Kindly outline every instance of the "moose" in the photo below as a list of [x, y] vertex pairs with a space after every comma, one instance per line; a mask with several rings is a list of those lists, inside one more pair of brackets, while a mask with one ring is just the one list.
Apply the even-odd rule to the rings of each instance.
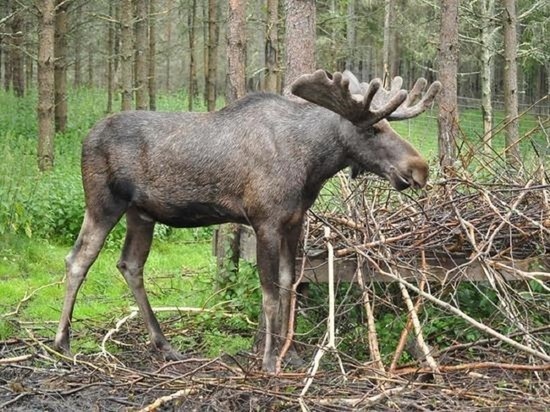
[[293, 97], [264, 93], [251, 94], [216, 112], [204, 113], [170, 113], [131, 111], [114, 114], [96, 124], [83, 142], [81, 167], [85, 201], [85, 212], [80, 233], [66, 260], [66, 291], [54, 347], [65, 353], [70, 353], [70, 324], [77, 294], [90, 267], [97, 257], [109, 232], [125, 213], [127, 225], [126, 237], [117, 266], [131, 289], [147, 328], [152, 346], [167, 360], [181, 359], [182, 355], [169, 344], [150, 305], [144, 286], [143, 271], [150, 250], [156, 221], [174, 227], [195, 227], [232, 222], [252, 226], [257, 238], [257, 263], [263, 296], [262, 302], [265, 319], [265, 344], [262, 367], [268, 373], [276, 373], [276, 361], [282, 338], [287, 335], [290, 306], [290, 290], [295, 272], [295, 261], [304, 215], [314, 202], [324, 183], [342, 169], [351, 167], [353, 175], [368, 171], [388, 180], [396, 190], [425, 187], [428, 176], [428, 164], [414, 148], [391, 128], [389, 121], [410, 119], [422, 113], [430, 106], [441, 87], [436, 80], [423, 95], [427, 82], [420, 78], [409, 92], [401, 90], [402, 78], [393, 78], [390, 90], [384, 89], [378, 79], [363, 84], [349, 71], [330, 74], [322, 69], [299, 77], [290, 86]]

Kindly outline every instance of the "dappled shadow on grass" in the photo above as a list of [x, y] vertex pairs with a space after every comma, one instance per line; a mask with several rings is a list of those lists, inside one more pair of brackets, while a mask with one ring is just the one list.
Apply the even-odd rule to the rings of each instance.
[[[397, 369], [394, 374], [383, 374], [340, 354], [344, 360], [345, 378], [329, 355], [315, 376], [306, 394], [301, 396], [308, 374], [306, 368], [285, 371], [277, 377], [259, 372], [260, 361], [256, 356], [246, 353], [208, 358], [198, 351], [188, 352], [185, 360], [166, 363], [150, 352], [140, 321], [133, 319], [110, 336], [103, 348], [71, 359], [58, 356], [50, 348], [51, 341], [37, 340], [31, 336], [0, 342], [0, 408], [18, 411], [35, 410], [73, 411], [86, 410], [202, 410], [217, 411], [240, 410], [294, 410], [339, 411], [370, 408], [377, 410], [464, 410], [513, 409], [544, 410], [548, 396], [548, 371], [513, 370], [506, 367], [510, 362], [528, 364], [529, 360], [518, 354], [494, 349], [493, 344], [484, 342], [465, 348], [458, 348], [445, 354], [445, 363], [473, 366], [446, 370], [442, 360], [442, 382], [435, 385], [432, 374], [421, 372], [420, 366]], [[199, 341], [201, 331], [190, 328], [184, 331], [175, 328], [180, 322], [168, 319], [163, 323], [168, 335], [184, 334]], [[95, 324], [89, 324], [87, 334], [101, 343], [108, 331]], [[312, 353], [306, 352], [304, 358], [309, 361]]]

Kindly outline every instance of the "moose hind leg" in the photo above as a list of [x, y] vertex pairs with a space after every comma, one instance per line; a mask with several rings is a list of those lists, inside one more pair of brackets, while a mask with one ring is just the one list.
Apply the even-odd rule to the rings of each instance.
[[97, 217], [100, 214], [95, 214], [86, 209], [81, 229], [78, 237], [71, 251], [65, 260], [66, 268], [65, 294], [62, 312], [54, 343], [55, 348], [65, 353], [70, 353], [70, 325], [77, 295], [90, 267], [96, 259], [108, 234], [120, 218], [124, 209], [120, 207], [108, 214]]
[[183, 357], [171, 347], [163, 333], [149, 302], [144, 286], [143, 275], [144, 266], [150, 251], [155, 223], [141, 218], [136, 209], [130, 208], [127, 212], [126, 216], [127, 222], [127, 231], [124, 246], [117, 267], [124, 277], [130, 288], [145, 322], [153, 347], [161, 353], [166, 360], [177, 360]]

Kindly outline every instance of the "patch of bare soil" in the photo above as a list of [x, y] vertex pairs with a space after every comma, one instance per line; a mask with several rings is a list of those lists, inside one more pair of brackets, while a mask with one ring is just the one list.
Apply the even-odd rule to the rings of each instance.
[[[162, 362], [152, 355], [145, 344], [136, 344], [113, 355], [105, 351], [92, 355], [63, 358], [49, 349], [50, 342], [29, 339], [0, 342], [0, 409], [14, 411], [40, 410], [45, 411], [173, 411], [283, 411], [304, 410], [319, 411], [382, 410], [433, 411], [517, 410], [544, 411], [550, 404], [550, 364], [531, 363], [524, 355], [512, 354], [502, 360], [502, 348], [497, 352], [489, 344], [478, 347], [457, 348], [440, 359], [441, 379], [435, 380], [430, 370], [415, 366], [397, 369], [391, 374], [383, 373], [340, 354], [344, 373], [329, 352], [314, 377], [308, 373], [308, 366], [294, 371], [287, 370], [276, 377], [259, 372], [259, 361], [252, 355], [227, 356], [211, 359], [191, 355], [181, 362]], [[474, 352], [478, 359], [472, 362]]]

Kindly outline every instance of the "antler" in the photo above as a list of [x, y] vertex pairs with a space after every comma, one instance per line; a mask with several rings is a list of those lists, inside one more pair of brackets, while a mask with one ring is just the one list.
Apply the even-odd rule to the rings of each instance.
[[368, 127], [385, 118], [389, 120], [402, 120], [416, 116], [423, 112], [430, 105], [441, 86], [439, 82], [434, 82], [426, 94], [417, 104], [412, 105], [417, 100], [426, 84], [424, 79], [418, 80], [410, 93], [401, 89], [402, 80], [399, 76], [395, 78], [389, 91], [384, 90], [379, 79], [375, 79], [369, 83], [360, 83], [354, 75], [348, 71], [341, 73], [337, 72], [332, 75], [324, 70], [319, 70], [311, 74], [301, 75], [291, 86], [291, 91], [295, 95], [337, 113], [359, 126]]
[[[410, 119], [419, 115], [429, 108], [438, 92], [441, 90], [441, 83], [438, 81], [433, 82], [426, 93], [422, 97], [422, 92], [425, 88], [428, 82], [423, 78], [419, 78], [415, 83], [408, 95], [407, 99], [386, 118], [389, 121]], [[372, 104], [377, 107], [382, 106], [392, 99], [394, 95], [400, 91], [403, 83], [403, 79], [399, 75], [392, 80], [389, 92], [383, 88], [379, 89], [374, 98]], [[361, 90], [368, 90], [369, 84], [367, 83], [361, 83]]]

